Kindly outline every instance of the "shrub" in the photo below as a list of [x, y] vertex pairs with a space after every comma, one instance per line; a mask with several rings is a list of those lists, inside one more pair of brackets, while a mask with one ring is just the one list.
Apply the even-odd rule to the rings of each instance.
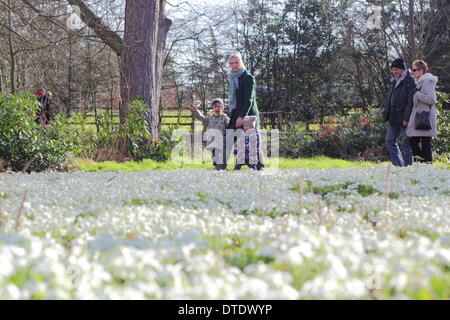
[[299, 122], [294, 124], [291, 129], [287, 132], [285, 136], [281, 137], [280, 146], [280, 156], [288, 158], [298, 158], [305, 155], [309, 153], [308, 147], [311, 145], [310, 140], [313, 139], [312, 135], [307, 132], [306, 128], [303, 124]]
[[179, 127], [176, 126], [172, 126], [167, 130], [161, 132], [159, 139], [155, 141], [151, 141], [143, 148], [141, 153], [142, 159], [150, 159], [159, 162], [163, 162], [167, 161], [171, 158], [173, 149], [178, 142], [171, 140], [173, 131]]
[[326, 126], [317, 131], [307, 132], [305, 127], [300, 124], [296, 124], [285, 136], [282, 140], [280, 146], [280, 154], [285, 157], [295, 158], [302, 157], [310, 157], [323, 155], [334, 158], [347, 158], [356, 156], [368, 149], [377, 147], [383, 144], [384, 138], [386, 131], [386, 125], [380, 122], [380, 114], [378, 109], [372, 109], [365, 112], [358, 112], [342, 118], [339, 124], [334, 126], [330, 123]]
[[171, 127], [167, 130], [161, 132], [159, 139], [156, 139], [151, 136], [151, 130], [150, 125], [145, 118], [147, 113], [147, 105], [141, 100], [136, 100], [130, 104], [130, 109], [128, 115], [128, 121], [125, 129], [128, 149], [135, 161], [140, 161], [144, 159], [149, 159], [160, 162], [166, 161], [170, 159], [173, 147], [176, 145], [177, 141], [171, 141], [172, 133], [176, 126]]
[[[131, 103], [128, 112], [128, 122], [122, 126], [122, 131], [111, 116], [105, 113], [100, 113], [97, 118], [97, 128], [88, 125], [86, 118], [79, 114], [74, 114], [72, 118], [83, 138], [84, 146], [82, 155], [86, 158], [90, 158], [97, 161], [112, 160], [118, 161], [129, 160], [140, 161], [144, 159], [149, 159], [160, 162], [166, 161], [170, 158], [172, 149], [177, 143], [171, 141], [172, 130], [176, 128], [174, 126], [167, 131], [163, 131], [158, 139], [152, 138], [150, 124], [146, 121], [147, 105], [141, 100], [136, 100]], [[119, 150], [119, 140], [123, 141], [126, 148], [125, 150]]]
[[450, 125], [449, 127], [450, 119], [450, 111], [443, 108], [445, 102], [449, 100], [449, 95], [442, 93], [438, 93], [438, 104], [436, 105], [438, 112], [438, 133], [437, 137], [433, 140], [434, 150], [440, 155], [448, 155], [450, 152]]
[[151, 129], [150, 125], [145, 118], [147, 113], [148, 106], [141, 100], [137, 100], [130, 103], [128, 114], [128, 120], [125, 126], [124, 130], [126, 134], [127, 149], [132, 155], [135, 160], [140, 160], [144, 159], [147, 150], [152, 144]]
[[36, 101], [33, 95], [12, 95], [10, 96], [0, 95], [0, 157], [3, 161], [5, 166], [12, 168], [12, 170], [17, 171], [25, 170], [30, 171], [41, 171], [51, 169], [61, 169], [71, 154], [78, 154], [81, 150], [81, 142], [76, 133], [68, 127], [66, 118], [60, 115], [53, 120], [49, 126], [43, 127], [35, 122], [38, 106]]

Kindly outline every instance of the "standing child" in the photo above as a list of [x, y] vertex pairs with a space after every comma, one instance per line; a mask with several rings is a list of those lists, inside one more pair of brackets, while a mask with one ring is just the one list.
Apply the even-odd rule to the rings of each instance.
[[[201, 120], [203, 125], [207, 131], [210, 137], [207, 145], [213, 145], [212, 150], [212, 158], [214, 166], [218, 170], [226, 169], [225, 144], [225, 136], [227, 127], [229, 123], [229, 119], [227, 115], [223, 114], [224, 109], [224, 105], [222, 100], [216, 97], [211, 103], [213, 115], [209, 116], [203, 116], [201, 112], [197, 108], [193, 106], [189, 108], [193, 113], [195, 117]], [[216, 150], [218, 149], [214, 141], [215, 133], [220, 134], [222, 141], [221, 146], [222, 146], [221, 150]]]
[[239, 170], [243, 165], [247, 165], [250, 168], [254, 170], [262, 170], [264, 166], [262, 159], [262, 145], [260, 133], [256, 127], [257, 116], [245, 116], [243, 120], [243, 124], [244, 132], [241, 136], [238, 141], [237, 161], [234, 170]]

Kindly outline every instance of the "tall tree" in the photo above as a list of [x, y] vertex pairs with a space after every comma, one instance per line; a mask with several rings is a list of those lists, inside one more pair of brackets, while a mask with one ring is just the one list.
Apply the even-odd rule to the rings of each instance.
[[118, 34], [107, 27], [97, 15], [86, 4], [84, 0], [67, 0], [72, 5], [80, 7], [81, 18], [97, 35], [100, 39], [121, 57], [121, 93], [122, 103], [120, 109], [120, 120], [123, 125], [127, 120], [129, 103], [135, 99], [142, 98], [148, 107], [147, 118], [151, 126], [153, 137], [157, 138], [159, 134], [159, 102], [161, 86], [161, 76], [166, 37], [172, 21], [165, 16], [165, 0], [127, 0], [125, 11], [125, 30], [123, 41]]

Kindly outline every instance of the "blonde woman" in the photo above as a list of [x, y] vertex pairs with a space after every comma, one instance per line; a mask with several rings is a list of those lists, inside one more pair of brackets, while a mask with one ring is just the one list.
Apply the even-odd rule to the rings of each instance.
[[242, 128], [244, 116], [257, 116], [256, 126], [258, 127], [259, 121], [259, 113], [256, 100], [256, 85], [254, 77], [246, 69], [241, 55], [237, 54], [232, 54], [229, 59], [230, 73], [229, 81], [230, 85], [229, 100], [228, 102], [231, 114], [230, 120], [229, 129], [235, 129]]
[[[428, 72], [428, 64], [422, 60], [415, 60], [412, 65], [412, 74], [416, 81], [417, 87], [416, 85], [417, 91], [414, 95], [413, 100], [413, 108], [406, 132], [406, 133], [409, 138], [415, 162], [416, 161], [432, 163], [432, 137], [437, 136], [437, 115], [436, 106], [437, 100], [435, 87], [438, 81], [437, 77]], [[417, 114], [424, 111], [428, 111], [431, 125], [431, 129], [421, 130], [416, 128], [416, 120]]]

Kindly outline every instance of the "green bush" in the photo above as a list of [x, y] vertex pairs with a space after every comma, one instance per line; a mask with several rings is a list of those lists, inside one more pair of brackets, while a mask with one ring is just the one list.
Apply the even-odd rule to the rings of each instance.
[[171, 158], [173, 149], [178, 142], [171, 140], [173, 131], [179, 127], [175, 126], [171, 126], [166, 130], [162, 131], [158, 140], [154, 141], [150, 141], [142, 150], [141, 155], [142, 159], [150, 159], [159, 162], [163, 162], [167, 161]]
[[28, 171], [41, 171], [51, 169], [61, 169], [71, 154], [78, 154], [81, 150], [81, 142], [76, 133], [68, 127], [66, 118], [60, 115], [53, 120], [48, 127], [43, 127], [35, 122], [38, 106], [33, 95], [12, 95], [10, 96], [0, 95], [0, 159], [3, 160], [4, 166], [12, 168], [15, 171], [21, 171], [25, 169]]
[[[154, 139], [151, 134], [151, 127], [145, 118], [149, 107], [141, 100], [136, 100], [131, 103], [128, 112], [128, 120], [120, 130], [120, 126], [114, 123], [114, 119], [108, 113], [100, 113], [97, 117], [97, 126], [88, 125], [88, 120], [80, 114], [72, 114], [72, 120], [83, 138], [83, 142], [84, 146], [82, 156], [93, 159], [97, 161], [112, 160], [131, 160], [140, 161], [146, 159], [150, 159], [159, 162], [163, 162], [169, 160], [173, 148], [177, 142], [171, 142], [172, 131], [176, 128], [174, 127], [169, 128], [161, 133], [159, 139]], [[120, 145], [125, 145], [126, 149], [124, 151]], [[124, 144], [119, 144], [120, 140]]]
[[151, 128], [146, 118], [148, 107], [142, 100], [136, 100], [130, 104], [130, 109], [128, 115], [128, 121], [125, 130], [127, 139], [127, 146], [134, 160], [139, 161], [146, 159], [150, 159], [155, 161], [162, 162], [169, 160], [171, 156], [173, 147], [175, 147], [177, 142], [171, 141], [172, 132], [177, 126], [170, 127], [169, 130], [163, 131], [160, 135], [159, 139], [154, 139], [151, 134]]
[[300, 122], [294, 124], [291, 129], [287, 132], [285, 136], [281, 137], [280, 146], [280, 156], [288, 158], [297, 158], [305, 156], [312, 152], [308, 148], [312, 145], [309, 140], [313, 139], [313, 135], [308, 133], [305, 126]]
[[296, 124], [283, 138], [280, 145], [280, 156], [292, 158], [321, 156], [322, 155], [334, 158], [347, 158], [356, 156], [368, 149], [377, 147], [383, 144], [385, 134], [386, 134], [386, 125], [381, 122], [380, 114], [378, 109], [371, 109], [370, 111], [354, 113], [346, 117], [341, 118], [339, 123], [334, 126], [326, 126], [317, 131], [308, 132], [305, 127], [300, 124]]
[[450, 110], [444, 110], [443, 106], [447, 100], [448, 102], [449, 96], [443, 93], [438, 93], [438, 102], [437, 106], [438, 116], [438, 133], [437, 137], [433, 139], [434, 150], [440, 155], [448, 155], [450, 152]]
[[338, 131], [344, 141], [344, 145], [346, 154], [352, 156], [358, 155], [368, 149], [378, 147], [384, 145], [385, 136], [387, 131], [387, 123], [382, 122], [380, 111], [379, 109], [373, 108], [368, 111], [352, 114], [348, 122], [348, 127], [338, 127]]
[[71, 121], [73, 124], [73, 130], [76, 130], [80, 135], [83, 142], [83, 148], [81, 156], [85, 158], [91, 158], [96, 159], [96, 156], [100, 150], [110, 150], [116, 148], [116, 143], [119, 132], [119, 127], [114, 122], [114, 118], [110, 116], [107, 112], [102, 112], [97, 115], [97, 127], [96, 127], [88, 123], [93, 120], [80, 113], [73, 113], [71, 116]]
[[146, 116], [148, 108], [144, 101], [140, 100], [137, 100], [130, 103], [128, 114], [128, 121], [125, 127], [127, 146], [128, 152], [129, 150], [135, 160], [140, 160], [144, 159], [147, 150], [151, 144], [151, 129], [150, 125], [146, 119]]

